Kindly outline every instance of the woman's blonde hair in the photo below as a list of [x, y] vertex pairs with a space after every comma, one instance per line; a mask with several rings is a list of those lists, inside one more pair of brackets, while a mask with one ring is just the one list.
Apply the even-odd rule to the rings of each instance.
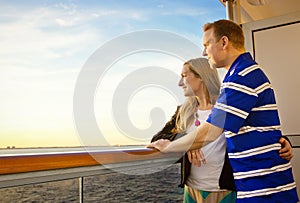
[[[197, 59], [192, 59], [184, 63], [184, 65], [188, 65], [188, 67], [195, 75], [200, 77], [204, 84], [205, 89], [204, 93], [208, 102], [214, 105], [219, 95], [220, 87], [220, 82], [218, 73], [216, 69], [211, 67], [208, 62], [207, 58], [195, 58]], [[181, 106], [177, 115], [176, 124], [176, 128], [178, 132], [185, 132], [193, 123], [195, 119], [194, 116], [199, 104], [197, 99], [194, 95], [186, 98], [185, 102]]]

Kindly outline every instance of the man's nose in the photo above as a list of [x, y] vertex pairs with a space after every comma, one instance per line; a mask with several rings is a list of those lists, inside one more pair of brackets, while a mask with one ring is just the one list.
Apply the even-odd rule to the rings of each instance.
[[205, 47], [202, 53], [203, 56], [207, 56], [206, 48]]

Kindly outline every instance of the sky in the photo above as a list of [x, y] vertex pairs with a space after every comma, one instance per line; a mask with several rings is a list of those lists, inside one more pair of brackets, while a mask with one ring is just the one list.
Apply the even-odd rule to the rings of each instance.
[[[18, 0], [10, 1], [0, 0], [0, 137], [0, 148], [13, 147], [41, 147], [95, 145], [119, 145], [146, 144], [156, 132], [160, 130], [183, 100], [180, 89], [177, 84], [184, 59], [183, 54], [188, 47], [180, 47], [181, 43], [193, 43], [201, 48], [202, 42], [201, 28], [205, 22], [210, 22], [226, 17], [225, 8], [218, 0], [190, 0], [184, 1], [176, 0], [172, 1], [162, 0], [134, 0], [124, 1], [120, 0], [100, 1], [93, 0], [77, 1], [66, 0], [62, 1], [22, 1]], [[78, 80], [86, 71], [91, 71], [91, 78], [85, 78], [85, 83], [93, 83], [92, 91], [86, 96], [89, 87], [84, 85], [83, 92], [76, 101], [76, 87], [80, 87]], [[89, 118], [95, 118], [96, 125], [91, 121], [80, 116], [75, 112], [91, 112], [87, 109], [93, 110]], [[89, 65], [94, 60], [99, 70], [94, 72], [87, 69]], [[173, 44], [179, 45], [173, 53], [168, 50]], [[92, 98], [91, 106], [85, 105], [86, 98]], [[141, 31], [147, 32], [145, 36], [141, 37], [142, 41], [137, 42], [140, 37]], [[136, 45], [142, 47], [138, 50], [130, 51]], [[202, 53], [193, 53], [195, 57], [200, 57]], [[74, 105], [74, 101], [80, 103], [79, 107]], [[153, 50], [151, 45], [160, 47]], [[112, 63], [104, 67], [110, 59]]]

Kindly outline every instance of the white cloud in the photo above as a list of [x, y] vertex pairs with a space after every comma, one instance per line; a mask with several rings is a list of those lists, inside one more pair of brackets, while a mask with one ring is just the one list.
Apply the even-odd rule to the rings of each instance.
[[201, 16], [207, 14], [207, 12], [209, 11], [198, 8], [192, 9], [194, 8], [179, 8], [171, 11], [163, 12], [163, 15], [172, 15], [176, 16], [180, 15], [187, 16]]
[[[87, 59], [99, 46], [115, 37], [134, 30], [151, 26], [164, 27], [166, 22], [156, 22], [163, 15], [187, 15], [194, 16], [201, 15], [202, 11], [198, 9], [186, 9], [177, 7], [168, 12], [162, 13], [168, 9], [168, 5], [159, 5], [155, 7], [136, 8], [135, 6], [115, 7], [108, 8], [99, 4], [79, 6], [70, 1], [51, 5], [44, 5], [37, 3], [28, 4], [22, 3], [13, 4], [0, 2], [0, 65], [1, 69], [0, 80], [0, 92], [2, 96], [0, 103], [0, 132], [15, 128], [19, 129], [23, 136], [29, 136], [37, 128], [42, 131], [49, 132], [54, 129], [74, 136], [73, 128], [72, 107], [74, 86], [81, 67]], [[167, 58], [157, 56], [148, 58], [137, 54], [119, 62], [107, 73], [111, 75], [106, 78], [106, 88], [99, 86], [96, 97], [97, 101], [96, 108], [101, 106], [100, 96], [109, 96], [116, 84], [129, 73], [141, 67], [154, 66], [166, 67], [176, 73], [180, 72], [182, 62], [171, 57]], [[198, 36], [179, 30], [184, 36], [198, 44]], [[166, 24], [166, 28], [175, 30], [179, 27], [174, 20]], [[30, 134], [24, 134], [23, 128], [31, 128]], [[139, 93], [136, 98], [143, 100], [145, 95]], [[134, 120], [146, 120], [146, 118], [137, 116]], [[167, 104], [162, 104], [163, 107], [170, 105], [169, 100]], [[173, 113], [174, 109], [172, 107], [168, 112]], [[166, 98], [169, 94], [162, 93]], [[160, 94], [153, 91], [153, 95]], [[110, 100], [107, 105], [111, 104]], [[109, 92], [106, 94], [99, 94]]]
[[[0, 53], [1, 57], [0, 62], [1, 66], [6, 66], [37, 67], [42, 68], [53, 62], [57, 59], [63, 59], [69, 57], [73, 57], [77, 60], [78, 56], [87, 57], [86, 52], [90, 54], [91, 49], [96, 42], [101, 40], [101, 34], [95, 28], [88, 29], [85, 25], [85, 20], [89, 20], [90, 15], [85, 17], [85, 14], [76, 13], [75, 11], [68, 14], [62, 12], [64, 10], [55, 10], [52, 8], [34, 8], [31, 10], [25, 10], [21, 12], [15, 9], [8, 9], [4, 12], [6, 17], [0, 23], [0, 37], [1, 41]], [[4, 14], [0, 14], [0, 19], [2, 18]]]

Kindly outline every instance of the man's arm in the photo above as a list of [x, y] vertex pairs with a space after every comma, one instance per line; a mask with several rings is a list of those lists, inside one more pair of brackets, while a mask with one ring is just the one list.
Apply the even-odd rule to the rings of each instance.
[[189, 133], [181, 138], [171, 142], [168, 140], [159, 140], [151, 143], [147, 145], [147, 147], [156, 148], [162, 152], [182, 152], [200, 148], [215, 140], [223, 133], [223, 129], [220, 128], [210, 124], [211, 123], [204, 122], [193, 131]]
[[293, 152], [292, 147], [290, 141], [287, 136], [282, 136], [279, 141], [279, 142], [282, 146], [280, 150], [279, 151], [279, 155], [280, 157], [289, 161], [293, 158]]

